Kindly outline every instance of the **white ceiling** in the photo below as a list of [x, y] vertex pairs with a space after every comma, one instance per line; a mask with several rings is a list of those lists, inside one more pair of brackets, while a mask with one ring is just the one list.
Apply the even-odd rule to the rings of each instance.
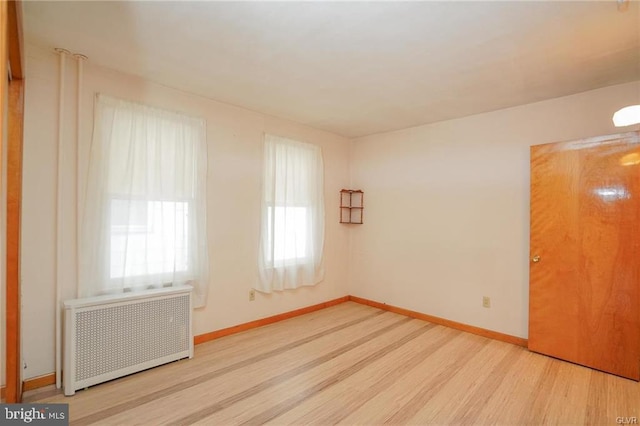
[[210, 98], [292, 120], [349, 137], [355, 137], [419, 125], [532, 102], [640, 79], [640, 6], [633, 0], [626, 12], [618, 12], [615, 0], [595, 2], [481, 2], [172, 2], [24, 1], [25, 38], [28, 42], [47, 47], [60, 47], [87, 55], [92, 62]]

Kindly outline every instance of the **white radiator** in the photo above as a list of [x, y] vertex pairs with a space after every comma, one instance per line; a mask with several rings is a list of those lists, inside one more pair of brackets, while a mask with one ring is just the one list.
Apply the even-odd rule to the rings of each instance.
[[191, 287], [183, 286], [139, 292], [64, 301], [65, 321], [63, 382], [65, 395], [73, 395], [77, 390], [176, 360], [193, 357], [193, 342], [191, 320]]

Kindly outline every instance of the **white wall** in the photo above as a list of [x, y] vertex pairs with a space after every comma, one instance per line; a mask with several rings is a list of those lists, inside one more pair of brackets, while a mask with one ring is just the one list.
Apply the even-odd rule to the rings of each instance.
[[[365, 224], [352, 229], [350, 294], [457, 321], [521, 337], [527, 337], [528, 309], [529, 167], [529, 146], [538, 144], [621, 132], [611, 122], [612, 113], [623, 106], [640, 103], [640, 81], [527, 105], [354, 140], [351, 152], [351, 187], [365, 190]], [[491, 309], [481, 308], [484, 295], [491, 297]]]
[[[94, 65], [89, 60], [84, 69], [84, 96], [81, 102], [82, 127], [78, 153], [81, 177], [85, 173], [92, 128], [93, 95], [99, 92], [205, 118], [207, 123], [209, 169], [208, 190], [208, 224], [211, 277], [207, 306], [194, 314], [195, 333], [200, 334], [341, 297], [347, 295], [349, 229], [338, 223], [338, 192], [349, 183], [348, 139], [304, 126], [182, 92]], [[24, 356], [28, 366], [24, 375], [25, 379], [54, 372], [55, 218], [56, 144], [58, 108], [58, 59], [56, 54], [27, 45], [27, 77], [26, 96], [22, 260], [23, 322]], [[256, 262], [258, 245], [263, 131], [316, 144], [322, 147], [325, 167], [326, 234], [325, 239], [325, 280], [316, 286], [269, 295], [257, 294], [255, 301], [249, 302], [248, 293], [256, 277]], [[75, 298], [76, 266], [76, 186], [75, 89], [76, 81], [75, 60], [67, 61], [66, 95], [64, 129], [64, 222], [62, 272], [64, 281], [63, 298]], [[78, 194], [82, 194], [82, 178]]]

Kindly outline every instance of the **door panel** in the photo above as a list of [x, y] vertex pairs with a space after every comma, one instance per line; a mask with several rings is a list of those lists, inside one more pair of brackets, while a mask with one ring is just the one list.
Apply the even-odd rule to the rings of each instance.
[[629, 134], [531, 147], [531, 201], [529, 349], [559, 358], [636, 380], [640, 378], [640, 141], [639, 132]]

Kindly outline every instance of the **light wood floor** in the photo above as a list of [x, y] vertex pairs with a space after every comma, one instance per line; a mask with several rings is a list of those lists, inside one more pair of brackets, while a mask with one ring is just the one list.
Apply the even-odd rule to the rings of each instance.
[[247, 424], [453, 424], [591, 424], [614, 425], [640, 418], [640, 384], [632, 381], [529, 352], [524, 348], [348, 302], [327, 309], [197, 346], [195, 357], [80, 391], [74, 397], [66, 397], [54, 389], [34, 391], [25, 395], [25, 402], [62, 402], [70, 404], [71, 425], [193, 424], [206, 425]]

